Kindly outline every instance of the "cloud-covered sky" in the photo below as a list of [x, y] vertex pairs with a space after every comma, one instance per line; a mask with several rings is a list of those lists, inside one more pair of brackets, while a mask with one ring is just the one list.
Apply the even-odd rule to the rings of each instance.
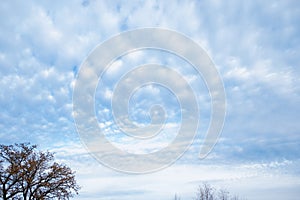
[[[300, 194], [300, 125], [299, 120], [300, 114], [300, 26], [300, 4], [297, 0], [245, 1], [232, 0], [192, 1], [83, 1], [54, 1], [3, 1], [0, 7], [0, 143], [8, 144], [22, 142], [38, 143], [39, 148], [56, 152], [56, 158], [70, 165], [77, 173], [78, 182], [82, 187], [81, 194], [75, 199], [171, 199], [176, 192], [184, 199], [192, 198], [197, 185], [203, 181], [207, 181], [219, 187], [224, 187], [233, 192], [250, 199], [297, 199]], [[210, 116], [210, 97], [202, 79], [186, 67], [186, 63], [167, 52], [147, 50], [133, 52], [115, 61], [103, 76], [103, 85], [98, 86], [95, 97], [96, 115], [100, 126], [110, 141], [120, 148], [133, 153], [143, 153], [167, 146], [180, 124], [180, 114], [178, 110], [178, 102], [171, 92], [157, 85], [149, 85], [138, 91], [131, 97], [129, 110], [132, 119], [136, 124], [143, 125], [150, 122], [148, 110], [155, 104], [162, 104], [169, 117], [166, 123], [166, 131], [157, 138], [137, 143], [125, 137], [117, 136], [118, 130], [113, 122], [110, 102], [115, 84], [131, 67], [147, 63], [154, 63], [168, 65], [181, 72], [196, 92], [200, 111], [200, 125], [197, 136], [192, 146], [175, 164], [159, 172], [143, 175], [132, 175], [116, 172], [99, 164], [84, 147], [77, 133], [73, 118], [72, 105], [73, 88], [82, 62], [96, 46], [120, 32], [145, 27], [158, 27], [175, 30], [186, 35], [203, 47], [214, 62], [223, 80], [227, 99], [227, 114], [221, 137], [218, 143], [206, 159], [198, 160], [199, 146], [208, 127]], [[162, 73], [156, 73], [158, 77], [164, 78]]]

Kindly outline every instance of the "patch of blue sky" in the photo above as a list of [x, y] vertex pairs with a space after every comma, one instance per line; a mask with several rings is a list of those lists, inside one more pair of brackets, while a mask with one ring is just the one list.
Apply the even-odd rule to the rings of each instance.
[[[212, 181], [219, 186], [230, 185], [230, 189], [251, 199], [282, 199], [280, 194], [287, 194], [286, 199], [294, 199], [298, 195], [300, 146], [299, 104], [300, 100], [299, 57], [300, 48], [299, 33], [300, 7], [299, 2], [293, 0], [277, 1], [214, 1], [175, 1], [171, 3], [167, 1], [101, 1], [43, 2], [29, 1], [23, 2], [9, 1], [0, 3], [0, 109], [0, 142], [7, 144], [28, 141], [39, 144], [41, 148], [57, 152], [56, 157], [76, 168], [83, 186], [82, 198], [91, 199], [114, 187], [129, 189], [136, 188], [146, 183], [139, 179], [147, 179], [148, 195], [133, 194], [125, 195], [128, 200], [143, 196], [143, 199], [153, 199], [172, 198], [175, 192], [183, 192], [183, 198], [194, 192], [196, 185], [202, 181]], [[194, 90], [198, 92], [201, 124], [198, 135], [193, 145], [175, 165], [158, 173], [137, 178], [112, 172], [98, 164], [84, 149], [76, 132], [72, 115], [72, 94], [76, 75], [83, 60], [95, 46], [121, 31], [125, 31], [135, 28], [154, 26], [173, 29], [186, 34], [205, 48], [214, 61], [223, 79], [227, 96], [227, 113], [226, 122], [220, 140], [207, 159], [198, 161], [197, 157], [210, 117], [210, 99], [203, 80], [199, 77], [194, 81], [192, 68], [181, 59], [164, 52], [137, 51], [118, 59], [114, 63], [121, 63], [118, 73], [104, 75], [105, 86], [98, 85], [96, 96], [96, 106], [99, 124], [104, 123], [108, 134], [110, 130], [118, 130], [113, 124], [109, 98], [114, 85], [122, 73], [137, 65], [153, 61], [170, 66], [186, 75]], [[141, 101], [148, 95], [146, 91], [137, 92], [132, 101], [140, 102], [131, 106], [133, 119], [148, 122], [149, 118], [138, 111], [148, 107], [151, 102]], [[163, 91], [159, 100], [171, 99], [163, 102], [171, 110], [176, 107], [176, 101], [168, 91]], [[109, 190], [117, 196], [111, 195], [111, 199], [118, 199], [123, 190]], [[122, 137], [110, 137], [117, 142], [121, 142]], [[109, 182], [117, 176], [118, 182]], [[256, 182], [262, 182], [264, 186], [258, 186]], [[130, 151], [134, 150], [123, 146], [119, 146]], [[161, 177], [167, 177], [164, 181]]]

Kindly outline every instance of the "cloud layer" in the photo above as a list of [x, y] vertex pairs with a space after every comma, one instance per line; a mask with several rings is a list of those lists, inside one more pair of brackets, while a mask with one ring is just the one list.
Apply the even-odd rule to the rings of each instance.
[[[84, 1], [61, 2], [55, 1], [50, 3], [34, 1], [21, 2], [13, 1], [2, 2], [0, 6], [0, 130], [0, 143], [30, 142], [39, 144], [41, 149], [50, 149], [57, 152], [57, 158], [72, 165], [78, 171], [80, 182], [84, 189], [79, 199], [106, 198], [117, 199], [121, 196], [128, 199], [171, 198], [175, 192], [181, 190], [184, 197], [194, 190], [194, 186], [201, 181], [215, 181], [219, 187], [228, 183], [233, 190], [252, 199], [280, 199], [279, 193], [290, 193], [289, 199], [296, 199], [299, 174], [299, 170], [300, 126], [298, 122], [300, 110], [300, 81], [299, 60], [300, 44], [299, 37], [300, 3], [294, 0], [276, 1], [255, 1], [243, 2], [235, 0], [227, 1], [159, 1]], [[110, 102], [115, 82], [127, 70], [132, 66], [147, 63], [168, 64], [183, 74], [197, 94], [201, 122], [195, 142], [183, 157], [172, 167], [161, 172], [138, 177], [119, 174], [102, 167], [83, 149], [73, 121], [72, 104], [72, 97], [75, 81], [82, 62], [97, 45], [120, 32], [142, 27], [161, 27], [179, 31], [197, 42], [205, 48], [217, 67], [223, 79], [227, 98], [227, 116], [221, 139], [211, 154], [204, 160], [198, 160], [199, 146], [203, 141], [210, 119], [210, 98], [203, 80], [188, 69], [188, 65], [173, 55], [161, 52], [135, 51], [116, 61], [106, 72], [105, 85], [97, 87], [96, 94], [97, 115], [100, 126], [120, 148], [142, 153], [144, 150], [127, 147], [119, 137], [112, 136], [117, 130], [112, 121]], [[169, 122], [170, 132], [180, 124], [176, 99], [169, 93], [158, 87], [149, 86], [144, 88], [132, 98], [131, 117], [139, 124], [150, 122], [145, 109], [153, 102], [163, 102], [171, 118]], [[168, 136], [154, 143], [159, 145], [167, 144], [172, 137]], [[149, 143], [143, 148], [147, 150], [158, 148]], [[262, 181], [266, 186], [262, 188], [255, 185], [255, 181]], [[254, 195], [250, 190], [259, 191], [260, 198]], [[115, 180], [118, 180], [118, 189], [113, 189]], [[150, 101], [146, 97], [156, 97], [156, 101]]]

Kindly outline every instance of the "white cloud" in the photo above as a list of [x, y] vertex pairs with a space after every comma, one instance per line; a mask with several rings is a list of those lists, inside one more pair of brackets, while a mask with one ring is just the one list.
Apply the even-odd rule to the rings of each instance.
[[[289, 188], [291, 193], [285, 198], [292, 199], [300, 192], [296, 189], [300, 184], [299, 180], [285, 173], [286, 166], [294, 171], [299, 163], [286, 160], [281, 162], [258, 163], [244, 164], [231, 164], [229, 165], [217, 163], [213, 164], [207, 164], [203, 160], [201, 165], [187, 164], [174, 165], [155, 173], [140, 175], [128, 175], [117, 172], [102, 166], [93, 159], [91, 159], [82, 147], [75, 145], [66, 146], [63, 143], [63, 146], [54, 148], [53, 151], [57, 152], [56, 157], [61, 158], [76, 170], [79, 184], [83, 187], [79, 199], [95, 196], [95, 199], [100, 198], [105, 198], [118, 199], [120, 194], [125, 199], [139, 198], [148, 199], [152, 199], [158, 196], [164, 198], [172, 198], [175, 193], [179, 194], [183, 198], [192, 198], [196, 192], [197, 186], [205, 182], [211, 183], [214, 187], [227, 189], [232, 193], [250, 199], [268, 199], [277, 195], [281, 195], [282, 192]], [[261, 185], [257, 189], [257, 183], [266, 183]], [[265, 192], [272, 189], [272, 193]], [[122, 191], [127, 193], [128, 195], [122, 193]], [[106, 191], [113, 191], [109, 193]]]
[[251, 90], [259, 85], [261, 87], [265, 87], [266, 89], [270, 89], [279, 95], [283, 96], [288, 95], [288, 96], [292, 95], [298, 91], [298, 87], [296, 86], [299, 81], [292, 72], [292, 68], [288, 67], [282, 70], [274, 69], [274, 65], [272, 61], [268, 60], [259, 60], [252, 66], [243, 66], [237, 58], [231, 58], [228, 63], [227, 67], [229, 68], [224, 76], [227, 80], [232, 81], [239, 81], [240, 86], [244, 86], [246, 90]]
[[[172, 198], [175, 192], [186, 194], [193, 192], [195, 186], [185, 182], [202, 180], [215, 181], [219, 176], [224, 181], [220, 185], [230, 184], [233, 190], [257, 199], [249, 190], [258, 191], [262, 199], [281, 198], [279, 192], [299, 196], [295, 187], [299, 186], [299, 173], [292, 177], [290, 170], [275, 177], [278, 171], [288, 169], [289, 163], [276, 163], [276, 161], [287, 157], [292, 160], [299, 157], [299, 122], [299, 68], [299, 20], [298, 3], [291, 1], [252, 1], [246, 2], [213, 0], [215, 1], [150, 1], [142, 2], [90, 1], [54, 2], [2, 2], [0, 8], [0, 109], [0, 143], [9, 143], [29, 141], [40, 144], [44, 149], [55, 144], [65, 146], [67, 141], [74, 141], [72, 148], [54, 148], [66, 162], [76, 169], [84, 186], [82, 198], [92, 199], [89, 194], [96, 195], [95, 199], [117, 199], [117, 193], [132, 199], [131, 194], [124, 195], [124, 191], [132, 191], [139, 200], [146, 196], [150, 199]], [[233, 166], [222, 166], [217, 163], [212, 173], [210, 166], [189, 165], [190, 158], [198, 154], [198, 146], [192, 146], [192, 153], [182, 163], [187, 162], [186, 166], [176, 166], [158, 173], [139, 177], [122, 175], [107, 170], [91, 159], [82, 147], [73, 122], [72, 111], [72, 95], [74, 84], [74, 78], [82, 61], [96, 45], [121, 31], [144, 26], [170, 28], [180, 31], [203, 45], [216, 64], [224, 80], [228, 101], [228, 115], [223, 134], [224, 138], [207, 160], [211, 162], [228, 158], [229, 162], [243, 162]], [[185, 68], [186, 64], [162, 53], [157, 55], [141, 51], [129, 53], [126, 58], [116, 61], [116, 66], [110, 69], [106, 82], [108, 87], [100, 88], [100, 100], [103, 104], [99, 111], [104, 116], [100, 121], [107, 132], [114, 132], [110, 122], [104, 121], [111, 116], [106, 106], [112, 94], [112, 82], [118, 79], [123, 71], [130, 70], [132, 66], [148, 63], [168, 64], [182, 74], [195, 90], [199, 88], [200, 114], [205, 116], [201, 123], [207, 123], [209, 116], [209, 97], [200, 92], [206, 92], [204, 83], [199, 83], [200, 77], [193, 77], [193, 71]], [[168, 144], [170, 137], [166, 137], [164, 141], [122, 147], [140, 153]], [[267, 157], [271, 161], [265, 166], [248, 163], [252, 162], [257, 163]], [[159, 94], [156, 89], [147, 87], [149, 95]], [[190, 98], [183, 88], [179, 96]], [[144, 110], [141, 103], [134, 114]], [[256, 182], [264, 182], [264, 187], [259, 189]], [[111, 191], [111, 193], [98, 197], [102, 191]], [[182, 87], [177, 80], [169, 80], [177, 86]], [[157, 72], [159, 79], [167, 76]], [[295, 167], [300, 166], [297, 162], [291, 161]], [[263, 190], [268, 191], [267, 196], [263, 196]], [[118, 191], [111, 188], [122, 188]], [[166, 100], [163, 95], [160, 100]], [[164, 181], [161, 177], [168, 177]], [[178, 114], [173, 112], [170, 116]]]

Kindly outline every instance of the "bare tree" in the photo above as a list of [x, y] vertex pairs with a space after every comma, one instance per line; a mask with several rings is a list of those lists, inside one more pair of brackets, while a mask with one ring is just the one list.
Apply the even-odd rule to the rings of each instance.
[[37, 145], [23, 144], [7, 145], [0, 145], [0, 197], [4, 200], [12, 199], [19, 200], [37, 200], [60, 199], [68, 199], [79, 192], [77, 191], [81, 188], [77, 185], [75, 178], [75, 173], [68, 167], [62, 164], [59, 164], [54, 161], [53, 153], [37, 151]]
[[239, 197], [235, 195], [236, 196], [231, 196], [228, 191], [223, 189], [217, 190], [213, 187], [206, 183], [202, 184], [204, 185], [199, 186], [198, 191], [197, 191], [195, 200], [237, 200], [241, 199]]
[[217, 199], [215, 197], [215, 189], [208, 184], [206, 183], [205, 183], [201, 186], [199, 186], [198, 191], [196, 194], [196, 196], [195, 200], [213, 200]]
[[220, 189], [218, 193], [218, 196], [219, 200], [229, 200], [229, 192], [228, 191], [224, 189]]
[[180, 195], [179, 197], [176, 193], [174, 199], [175, 200], [180, 200]]

